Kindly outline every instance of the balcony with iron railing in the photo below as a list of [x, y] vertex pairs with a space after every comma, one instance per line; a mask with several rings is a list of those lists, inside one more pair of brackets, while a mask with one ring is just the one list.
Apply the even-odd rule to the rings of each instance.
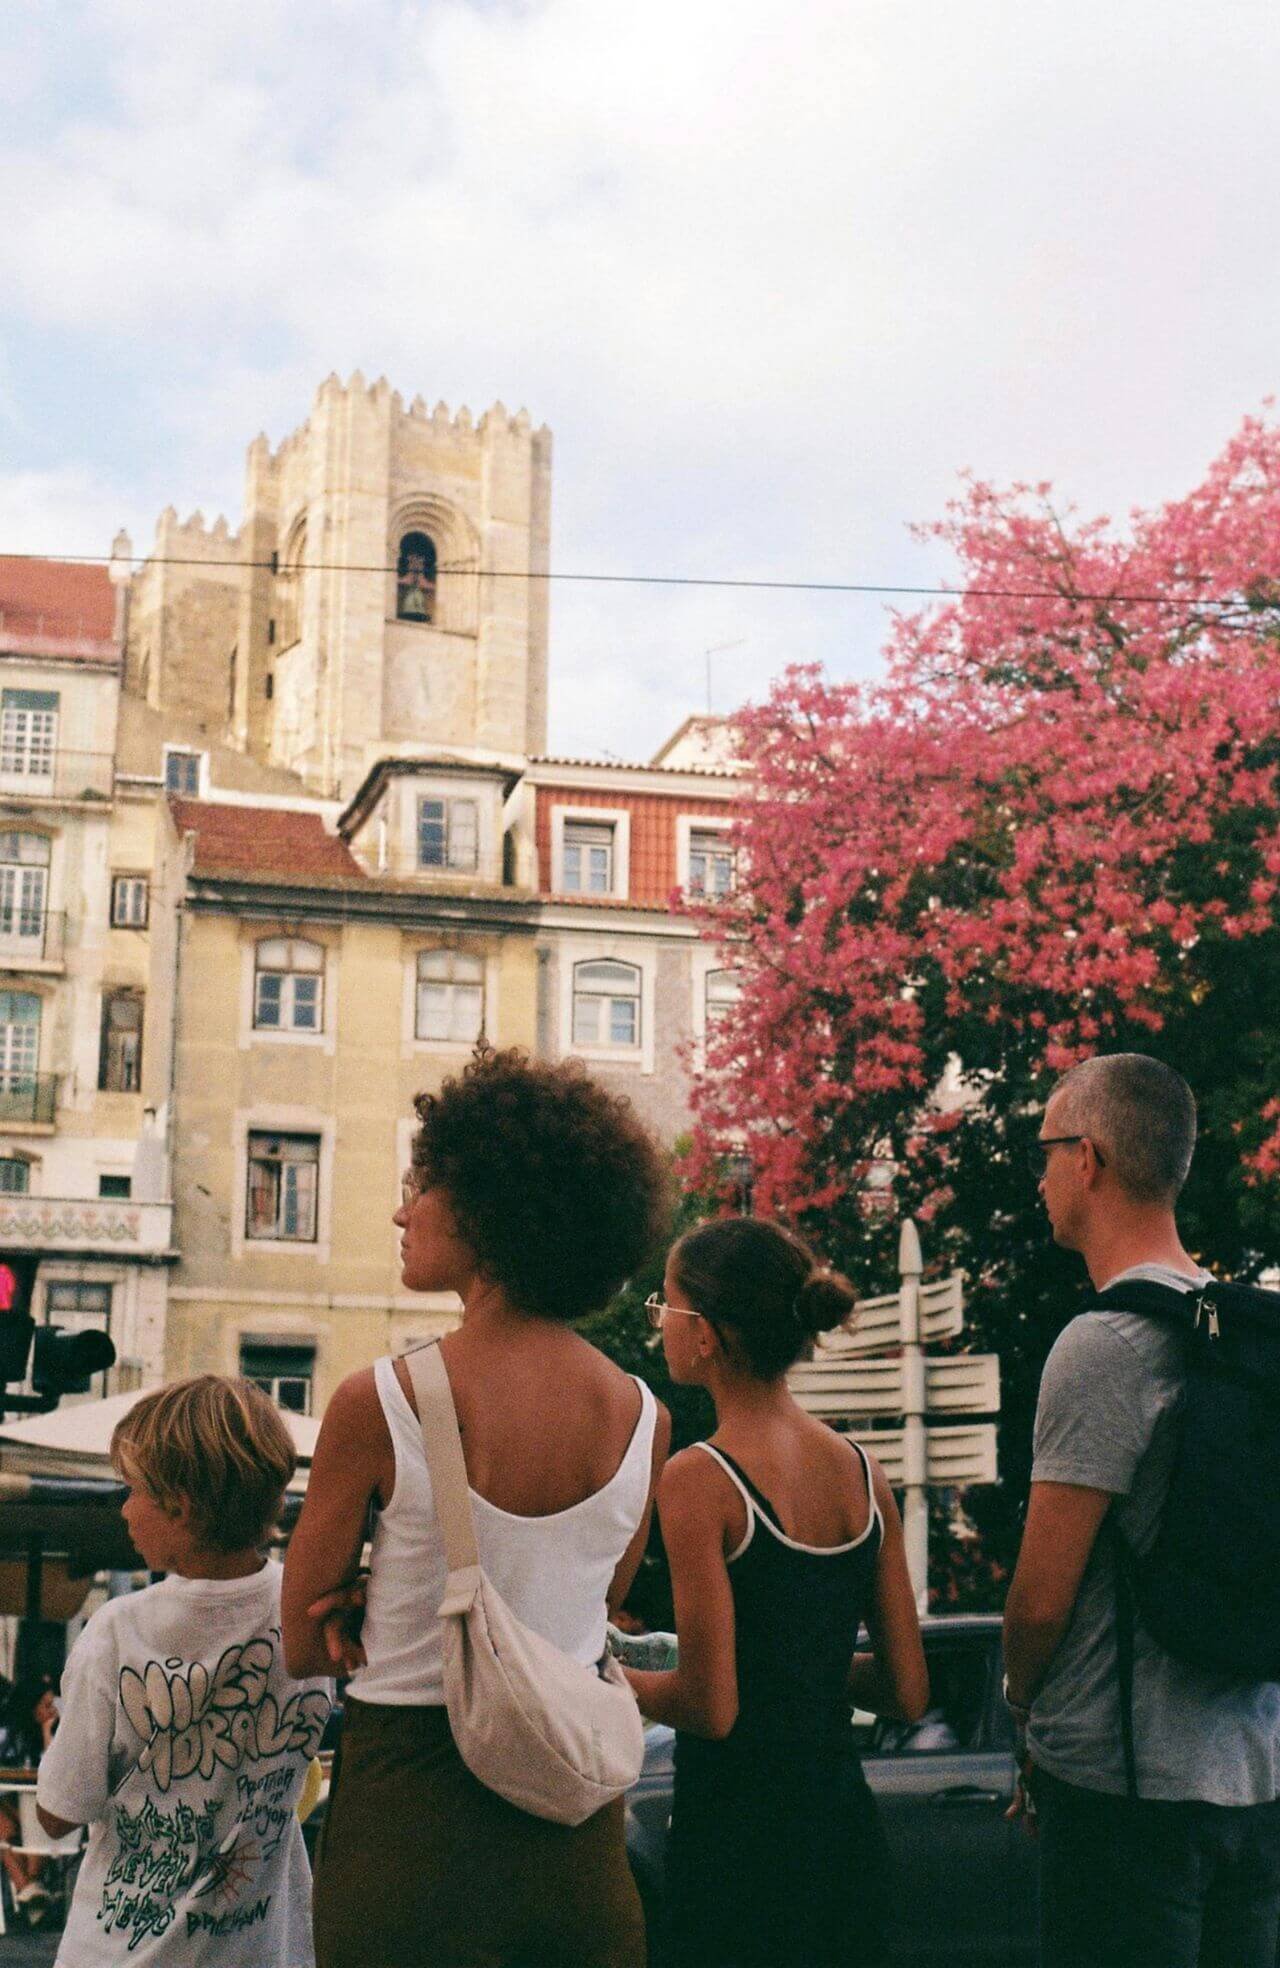
[[114, 791], [114, 756], [110, 753], [77, 751], [60, 747], [4, 745], [0, 747], [0, 799], [73, 801], [109, 801]]
[[18, 903], [8, 907], [0, 899], [0, 971], [58, 971], [63, 968], [65, 956], [66, 912], [26, 907]]
[[28, 1074], [10, 1068], [0, 1070], [0, 1128], [52, 1128], [55, 1123], [59, 1074]]

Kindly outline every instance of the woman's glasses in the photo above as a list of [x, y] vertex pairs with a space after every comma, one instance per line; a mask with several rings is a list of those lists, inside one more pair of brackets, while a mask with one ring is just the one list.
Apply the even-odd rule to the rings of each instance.
[[650, 1325], [655, 1330], [660, 1330], [665, 1315], [670, 1312], [692, 1317], [703, 1316], [691, 1309], [672, 1306], [662, 1299], [659, 1293], [653, 1292], [646, 1299], [644, 1308]]

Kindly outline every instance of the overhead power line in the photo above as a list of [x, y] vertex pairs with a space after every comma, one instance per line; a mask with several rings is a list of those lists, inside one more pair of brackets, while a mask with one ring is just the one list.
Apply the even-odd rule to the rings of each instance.
[[[973, 598], [1083, 603], [1224, 607], [1239, 605], [1239, 597], [1220, 598], [1189, 593], [1158, 593], [965, 586], [753, 577], [484, 568], [468, 563], [443, 563], [437, 574], [462, 573], [489, 580], [787, 592], [958, 599]], [[280, 575], [305, 572], [328, 572], [390, 576], [400, 572], [394, 564], [307, 561], [295, 567], [281, 567], [274, 556], [267, 560], [246, 558], [212, 559], [202, 556], [131, 556], [136, 566], [197, 566], [217, 569], [248, 568]], [[40, 560], [95, 565], [110, 565], [112, 555], [45, 554], [0, 552], [0, 560], [28, 562]]]

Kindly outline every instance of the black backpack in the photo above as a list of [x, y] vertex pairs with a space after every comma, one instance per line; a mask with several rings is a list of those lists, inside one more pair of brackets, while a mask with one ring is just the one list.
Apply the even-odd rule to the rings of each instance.
[[1122, 1734], [1130, 1795], [1137, 1795], [1132, 1732], [1133, 1629], [1136, 1620], [1171, 1656], [1246, 1682], [1280, 1680], [1280, 1293], [1214, 1280], [1187, 1291], [1138, 1280], [1117, 1285], [1096, 1298], [1093, 1309], [1132, 1312], [1174, 1327], [1185, 1335], [1186, 1383], [1172, 1474], [1155, 1541], [1146, 1554], [1136, 1554], [1121, 1536], [1113, 1510], [1108, 1522], [1115, 1559]]

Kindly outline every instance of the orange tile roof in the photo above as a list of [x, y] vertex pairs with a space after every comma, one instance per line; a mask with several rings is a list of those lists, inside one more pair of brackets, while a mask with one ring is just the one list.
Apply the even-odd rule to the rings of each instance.
[[19, 649], [35, 644], [41, 653], [96, 655], [109, 652], [87, 649], [86, 644], [110, 644], [114, 649], [115, 593], [105, 566], [44, 559], [20, 559], [0, 557], [0, 648]]
[[327, 832], [319, 815], [280, 809], [170, 798], [170, 807], [178, 832], [196, 834], [194, 872], [256, 876], [266, 879], [292, 878], [369, 879], [344, 842]]

